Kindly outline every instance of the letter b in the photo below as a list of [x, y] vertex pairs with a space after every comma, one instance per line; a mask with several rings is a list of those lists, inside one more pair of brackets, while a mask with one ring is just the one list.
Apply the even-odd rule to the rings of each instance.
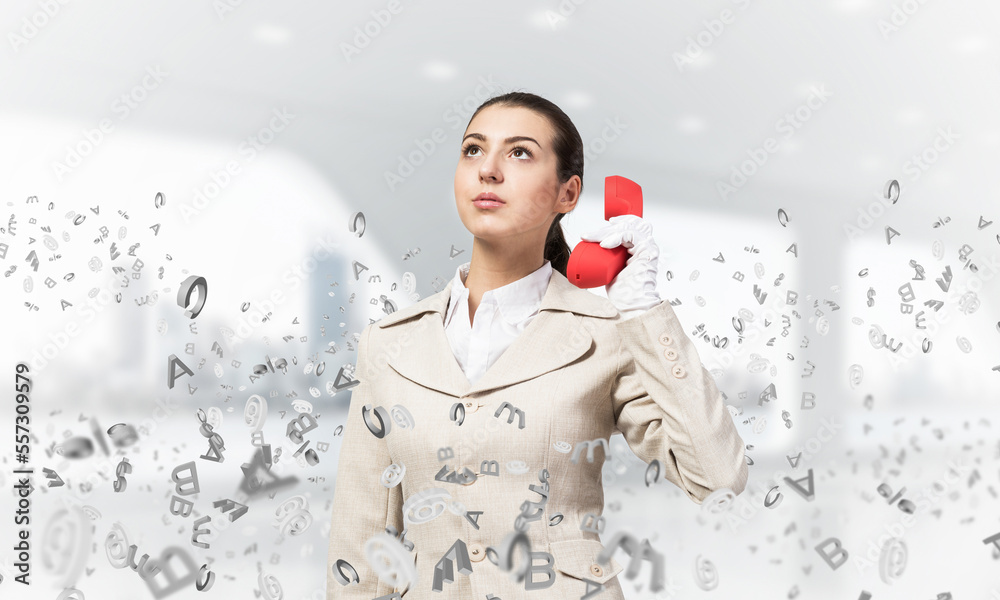
[[[171, 478], [176, 485], [176, 493], [182, 496], [186, 496], [200, 492], [200, 484], [198, 480], [197, 469], [194, 460], [176, 467], [172, 472]], [[181, 477], [181, 472], [186, 470], [189, 474], [185, 477]], [[189, 488], [185, 489], [185, 484], [190, 484]]]
[[720, 35], [724, 29], [724, 25], [720, 20], [716, 19], [702, 21], [708, 31], [716, 37]]
[[388, 24], [391, 19], [391, 16], [387, 10], [383, 9], [380, 9], [376, 11], [371, 11], [370, 14], [377, 20], [380, 25], [384, 26]]
[[89, 129], [84, 131], [84, 137], [95, 147], [100, 144], [103, 139], [104, 135], [100, 130], [96, 129]]
[[302, 434], [317, 428], [318, 424], [310, 413], [301, 413], [297, 418], [290, 421], [286, 429], [286, 435], [293, 443], [302, 444], [303, 440]]
[[415, 139], [414, 142], [417, 147], [421, 152], [427, 156], [430, 156], [434, 152], [435, 146], [434, 142], [429, 139]]
[[[554, 562], [554, 558], [550, 553], [544, 552], [530, 552], [529, 554], [531, 563], [525, 578], [525, 590], [529, 591], [548, 588], [554, 584], [555, 580], [555, 575], [552, 566]], [[547, 579], [540, 581], [535, 581], [533, 577], [535, 573], [544, 573]], [[543, 565], [533, 565], [534, 561], [539, 558], [543, 559], [547, 562]]]
[[[834, 570], [840, 567], [848, 559], [848, 552], [841, 547], [841, 542], [836, 537], [831, 537], [818, 544], [815, 549], [829, 566]], [[830, 544], [834, 544], [835, 548], [831, 553], [823, 549]]]
[[183, 517], [188, 517], [191, 513], [194, 503], [175, 495], [172, 498], [170, 506], [170, 513]]
[[212, 171], [212, 177], [213, 181], [221, 188], [219, 189], [226, 187], [231, 180], [231, 176], [224, 170], [218, 171]]
[[762, 166], [766, 163], [768, 159], [768, 155], [766, 151], [762, 148], [755, 148], [751, 150], [747, 150], [748, 155], [758, 166]]

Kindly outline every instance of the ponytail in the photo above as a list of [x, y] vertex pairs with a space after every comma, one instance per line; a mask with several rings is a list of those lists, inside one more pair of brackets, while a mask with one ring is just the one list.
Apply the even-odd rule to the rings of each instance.
[[552, 268], [566, 277], [568, 261], [571, 251], [571, 249], [565, 240], [560, 220], [567, 213], [558, 213], [554, 219], [547, 234], [544, 251], [544, 258], [550, 261]]

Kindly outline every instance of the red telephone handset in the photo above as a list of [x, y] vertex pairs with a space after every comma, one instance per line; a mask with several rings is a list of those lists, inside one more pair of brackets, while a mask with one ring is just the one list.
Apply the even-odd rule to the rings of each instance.
[[[621, 245], [610, 249], [602, 248], [598, 242], [581, 241], [572, 251], [567, 263], [567, 279], [578, 287], [585, 289], [608, 285], [625, 268], [629, 255], [629, 250]], [[642, 217], [642, 191], [638, 184], [622, 176], [607, 176], [605, 180], [605, 220], [609, 220], [613, 217], [628, 214]]]

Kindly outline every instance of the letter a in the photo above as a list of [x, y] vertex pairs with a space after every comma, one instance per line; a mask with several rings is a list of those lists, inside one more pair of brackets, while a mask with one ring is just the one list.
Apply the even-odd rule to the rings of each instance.
[[176, 355], [172, 354], [168, 358], [168, 371], [167, 378], [168, 388], [171, 389], [174, 387], [174, 382], [179, 375], [174, 367], [179, 365], [184, 373], [190, 376], [194, 376], [193, 370], [192, 372]]

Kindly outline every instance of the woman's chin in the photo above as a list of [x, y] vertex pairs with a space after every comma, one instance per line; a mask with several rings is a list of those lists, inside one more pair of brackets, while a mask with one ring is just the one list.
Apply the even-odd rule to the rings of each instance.
[[480, 218], [475, 221], [469, 229], [474, 236], [481, 239], [490, 241], [500, 239], [510, 234], [509, 227], [504, 224], [500, 224], [494, 219], [484, 219]]

